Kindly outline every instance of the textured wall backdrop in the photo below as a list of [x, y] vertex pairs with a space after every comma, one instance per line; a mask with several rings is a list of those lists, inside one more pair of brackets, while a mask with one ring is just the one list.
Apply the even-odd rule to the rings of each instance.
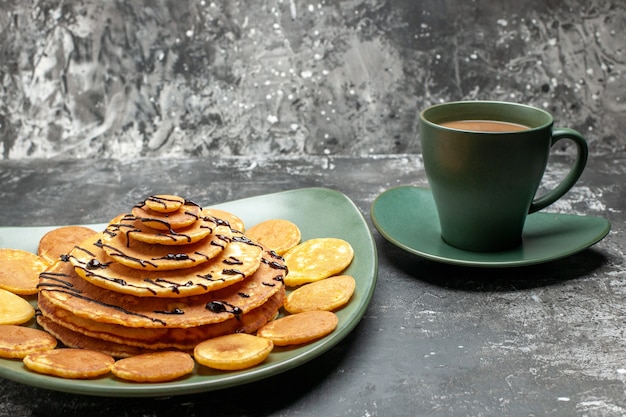
[[626, 144], [626, 2], [601, 0], [454, 1], [450, 0], [343, 0], [147, 1], [57, 0], [43, 1], [1, 0], [0, 5], [0, 153], [4, 159], [175, 156], [346, 154], [354, 155], [420, 152], [415, 113], [431, 103], [461, 99], [495, 99], [529, 103], [552, 111], [559, 124], [577, 128], [587, 136], [593, 153], [623, 150]]

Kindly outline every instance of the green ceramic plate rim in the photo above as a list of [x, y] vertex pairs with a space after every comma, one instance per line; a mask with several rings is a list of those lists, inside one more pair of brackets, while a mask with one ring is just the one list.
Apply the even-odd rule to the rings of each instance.
[[[486, 253], [480, 253], [464, 251], [448, 245], [440, 238], [438, 218], [434, 205], [434, 201], [423, 200], [424, 195], [432, 197], [428, 188], [406, 185], [392, 188], [385, 191], [375, 198], [371, 206], [370, 215], [375, 227], [383, 237], [391, 243], [408, 252], [432, 261], [459, 266], [491, 268], [504, 268], [526, 266], [550, 262], [567, 257], [586, 249], [603, 239], [610, 231], [611, 225], [609, 221], [600, 217], [555, 213], [539, 212], [529, 215], [525, 232], [529, 229], [537, 230], [539, 224], [555, 225], [555, 227], [565, 229], [558, 223], [565, 223], [569, 228], [573, 225], [585, 226], [590, 230], [586, 239], [576, 242], [568, 242], [567, 248], [555, 250], [545, 256], [536, 256], [524, 257], [517, 248], [509, 251]], [[429, 218], [430, 222], [423, 222], [418, 225], [421, 233], [432, 241], [419, 247], [402, 238], [395, 228], [389, 226], [390, 217], [393, 217], [393, 221], [404, 222], [405, 226], [401, 228], [403, 234], [409, 231], [418, 232], [417, 228], [413, 229], [408, 223], [415, 220], [420, 216], [409, 217], [417, 213], [418, 207], [412, 210], [402, 210], [399, 216], [397, 212], [392, 216], [386, 215], [381, 207], [384, 203], [389, 204], [394, 197], [403, 192], [412, 192], [426, 203], [422, 208], [422, 214]], [[526, 244], [532, 244], [543, 239], [528, 235]], [[438, 253], [434, 248], [433, 239], [445, 254]]]
[[[369, 228], [358, 207], [343, 193], [328, 188], [310, 187], [257, 196], [209, 206], [230, 211], [242, 218], [247, 226], [272, 218], [281, 218], [293, 221], [300, 227], [303, 241], [314, 237], [336, 237], [345, 239], [353, 246], [355, 254], [353, 262], [344, 273], [352, 275], [357, 283], [355, 294], [349, 304], [337, 312], [339, 323], [337, 329], [329, 336], [310, 344], [293, 348], [277, 348], [264, 363], [248, 370], [233, 372], [219, 372], [197, 365], [192, 376], [168, 383], [141, 384], [122, 381], [111, 376], [90, 380], [70, 380], [34, 373], [25, 368], [20, 360], [0, 359], [0, 376], [21, 383], [42, 388], [69, 393], [113, 397], [155, 397], [188, 394], [217, 390], [249, 383], [275, 375], [299, 366], [312, 360], [332, 348], [347, 336], [356, 326], [366, 311], [374, 291], [378, 273], [378, 262], [376, 246]], [[38, 238], [57, 225], [40, 227], [0, 227], [0, 246], [35, 251]], [[106, 224], [87, 225], [101, 231]], [[15, 237], [25, 235], [23, 239]]]

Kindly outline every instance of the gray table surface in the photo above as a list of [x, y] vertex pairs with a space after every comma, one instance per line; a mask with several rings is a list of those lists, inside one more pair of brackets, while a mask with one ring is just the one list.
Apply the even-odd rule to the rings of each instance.
[[[371, 202], [384, 190], [401, 184], [427, 185], [419, 154], [382, 156], [252, 159], [248, 158], [204, 159], [73, 160], [0, 161], [0, 227], [105, 222], [151, 193], [176, 193], [209, 204], [302, 187], [322, 186], [340, 190], [355, 202], [369, 223], [378, 248], [379, 270], [377, 287], [365, 316], [350, 335], [327, 353], [304, 365], [268, 379], [220, 391], [166, 398], [116, 399], [75, 395], [31, 387], [0, 378], [0, 415], [18, 417], [48, 415], [77, 416], [165, 416], [170, 415], [271, 416], [613, 416], [626, 414], [626, 359], [625, 316], [626, 272], [623, 259], [626, 163], [624, 155], [593, 156], [577, 187], [549, 210], [606, 217], [613, 224], [609, 236], [594, 246], [568, 258], [541, 265], [511, 269], [462, 268], [435, 263], [406, 253], [384, 240], [372, 225], [369, 216]], [[559, 178], [567, 167], [568, 156], [555, 157], [545, 179], [548, 186]]]

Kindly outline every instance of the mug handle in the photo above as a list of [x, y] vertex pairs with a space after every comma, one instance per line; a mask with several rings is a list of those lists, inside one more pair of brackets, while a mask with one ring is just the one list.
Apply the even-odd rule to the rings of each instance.
[[532, 213], [542, 209], [552, 204], [569, 191], [580, 177], [585, 167], [588, 156], [588, 146], [586, 141], [580, 133], [572, 129], [566, 128], [557, 128], [553, 130], [552, 136], [551, 147], [560, 140], [565, 139], [569, 139], [573, 141], [577, 148], [577, 156], [574, 165], [568, 174], [559, 185], [549, 192], [533, 201], [530, 206], [529, 213]]

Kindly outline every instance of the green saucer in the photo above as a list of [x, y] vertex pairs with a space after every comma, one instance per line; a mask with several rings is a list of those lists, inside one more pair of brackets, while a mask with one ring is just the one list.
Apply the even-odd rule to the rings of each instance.
[[441, 239], [439, 221], [434, 201], [430, 190], [411, 186], [401, 186], [384, 192], [376, 198], [371, 207], [371, 217], [374, 225], [385, 239], [406, 251], [434, 261], [458, 265], [480, 267], [511, 267], [538, 264], [563, 258], [583, 250], [595, 244], [607, 235], [611, 226], [605, 218], [540, 212], [529, 215], [526, 221], [521, 244], [517, 248], [498, 252], [472, 252], [458, 249], [447, 244]]

